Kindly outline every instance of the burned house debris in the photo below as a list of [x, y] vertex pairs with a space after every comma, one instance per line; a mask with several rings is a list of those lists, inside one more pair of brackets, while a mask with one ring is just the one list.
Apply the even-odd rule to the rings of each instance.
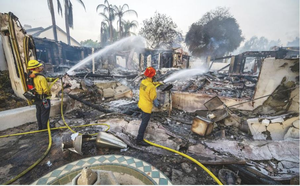
[[[145, 49], [141, 55], [140, 53], [140, 59], [139, 64], [140, 70], [144, 69], [148, 66], [152, 66], [156, 69], [169, 68], [175, 67], [173, 68], [179, 68], [184, 69], [189, 68], [189, 64], [190, 56], [180, 48], [176, 49], [170, 50], [157, 50]], [[150, 58], [150, 60], [147, 59]]]
[[[30, 175], [26, 174], [13, 183], [24, 184], [36, 183], [42, 178], [68, 163], [87, 158], [91, 158], [101, 155], [111, 155], [130, 156], [146, 161], [161, 171], [174, 184], [216, 184], [215, 180], [204, 171], [189, 160], [175, 155], [171, 152], [154, 146], [142, 147], [135, 144], [134, 139], [138, 131], [141, 113], [137, 108], [139, 84], [143, 77], [142, 73], [147, 66], [154, 66], [157, 70], [156, 80], [164, 83], [156, 88], [161, 107], [153, 109], [153, 114], [145, 135], [145, 139], [188, 155], [205, 165], [225, 184], [290, 184], [299, 178], [299, 48], [279, 48], [273, 51], [265, 51], [245, 52], [239, 55], [222, 57], [213, 59], [209, 57], [200, 68], [191, 68], [193, 61], [191, 56], [181, 49], [167, 50], [152, 50], [142, 45], [132, 45], [132, 40], [142, 42], [139, 37], [127, 38], [102, 49], [75, 47], [45, 39], [33, 38], [25, 33], [14, 15], [10, 14], [0, 14], [1, 36], [7, 67], [1, 70], [8, 70], [11, 84], [15, 95], [24, 99], [23, 94], [26, 90], [23, 79], [26, 73], [26, 65], [29, 59], [39, 59], [45, 62], [48, 75], [55, 77], [59, 74], [60, 78], [52, 87], [52, 106], [50, 123], [55, 129], [52, 134], [53, 146], [48, 155], [37, 167], [32, 169]], [[48, 138], [45, 132], [18, 136], [7, 136], [15, 133], [35, 131], [35, 119], [27, 115], [34, 115], [34, 106], [28, 106], [18, 110], [0, 112], [1, 162], [2, 169], [0, 177], [5, 183], [22, 172], [16, 167], [28, 167], [35, 162], [33, 154], [41, 155], [40, 149], [45, 150]], [[122, 148], [118, 149], [102, 145], [108, 139]], [[66, 124], [76, 131], [75, 140], [71, 140], [72, 134], [62, 126]], [[97, 141], [89, 135], [94, 133], [102, 134]], [[27, 160], [29, 164], [20, 162], [19, 156]], [[69, 172], [73, 179], [79, 173]], [[34, 145], [29, 147], [31, 140]], [[24, 153], [28, 148], [28, 154]], [[114, 174], [118, 182], [118, 176]], [[16, 148], [10, 147], [14, 144]]]
[[79, 61], [83, 59], [92, 53], [92, 48], [81, 47], [71, 46], [66, 44], [62, 42], [56, 42], [52, 40], [46, 39], [37, 38], [33, 38], [36, 49], [36, 55], [38, 59], [38, 60], [43, 61], [46, 67], [46, 71], [54, 72], [63, 71], [63, 68], [68, 68], [68, 69], [73, 66]]

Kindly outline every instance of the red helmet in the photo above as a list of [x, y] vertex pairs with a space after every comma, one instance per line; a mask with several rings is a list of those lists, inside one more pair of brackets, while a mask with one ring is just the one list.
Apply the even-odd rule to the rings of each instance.
[[154, 76], [155, 76], [156, 72], [156, 70], [152, 67], [147, 67], [144, 73], [145, 76], [151, 78]]

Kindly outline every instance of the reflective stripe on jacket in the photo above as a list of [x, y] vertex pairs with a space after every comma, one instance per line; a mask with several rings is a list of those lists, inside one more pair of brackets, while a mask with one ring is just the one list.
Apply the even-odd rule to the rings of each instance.
[[151, 113], [152, 111], [154, 98], [155, 100], [157, 96], [156, 89], [152, 81], [152, 78], [147, 78], [143, 80], [142, 79], [140, 86], [139, 95], [139, 99], [138, 106], [142, 111], [146, 113]]
[[[36, 93], [41, 95], [44, 94], [48, 96], [51, 96], [51, 92], [47, 81], [45, 77], [41, 75], [38, 75], [34, 78], [33, 83], [34, 81], [35, 91], [38, 92]], [[38, 73], [35, 71], [33, 71], [34, 74]]]

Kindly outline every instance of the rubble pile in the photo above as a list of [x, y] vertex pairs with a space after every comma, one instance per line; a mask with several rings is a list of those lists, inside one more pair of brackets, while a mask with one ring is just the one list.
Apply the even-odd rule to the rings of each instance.
[[[250, 174], [261, 177], [257, 183], [264, 184], [270, 183], [277, 184], [281, 181], [290, 179], [298, 173], [299, 161], [273, 150], [283, 145], [289, 145], [291, 149], [297, 149], [298, 141], [275, 141], [279, 140], [292, 140], [299, 139], [299, 135], [296, 135], [299, 130], [299, 115], [292, 112], [278, 116], [278, 112], [272, 115], [261, 115], [257, 110], [251, 111], [244, 111], [227, 107], [217, 95], [225, 97], [250, 99], [253, 95], [255, 86], [258, 78], [250, 76], [230, 76], [213, 72], [208, 72], [189, 79], [183, 79], [164, 84], [172, 84], [172, 92], [185, 92], [201, 94], [210, 94], [215, 96], [203, 104], [207, 109], [193, 112], [188, 112], [174, 108], [158, 109], [153, 112], [145, 138], [151, 141], [180, 151], [198, 159], [203, 163], [214, 166], [215, 174], [225, 174], [217, 166], [222, 165], [230, 169], [233, 173], [227, 170], [222, 170], [231, 175], [230, 180], [222, 178], [224, 182], [233, 183], [254, 183], [246, 179]], [[66, 115], [66, 122], [71, 126], [78, 126], [90, 123], [105, 123], [110, 125], [110, 132], [128, 144], [130, 150], [124, 150], [121, 154], [136, 153], [141, 156], [142, 151], [164, 157], [173, 157], [172, 153], [153, 147], [144, 148], [136, 145], [134, 141], [141, 120], [141, 112], [137, 107], [139, 85], [143, 75], [136, 75], [132, 72], [125, 72], [121, 69], [116, 69], [113, 74], [104, 77], [88, 74], [84, 76], [63, 77], [65, 97], [71, 98], [69, 103], [64, 107], [72, 107]], [[171, 176], [173, 183], [196, 184], [200, 182], [193, 176], [188, 180], [184, 181], [180, 178], [188, 171], [183, 168], [169, 168], [165, 170], [165, 174]], [[103, 149], [99, 150], [95, 144], [85, 141], [82, 145], [83, 156], [111, 153], [109, 149]], [[155, 81], [163, 81], [178, 70], [173, 68], [168, 70], [159, 70]], [[104, 126], [91, 126], [91, 127], [76, 130], [84, 135], [106, 130]], [[61, 93], [61, 82], [59, 81], [52, 87], [53, 97], [59, 97]], [[57, 127], [65, 125], [60, 117], [51, 119], [51, 125]], [[64, 152], [63, 157], [72, 160], [73, 154]], [[198, 133], [193, 129], [199, 127], [206, 130], [202, 133]], [[298, 157], [297, 152], [289, 151], [293, 156]], [[198, 119], [203, 120], [201, 124], [194, 122]], [[167, 94], [161, 92], [161, 87], [157, 89], [159, 94]], [[246, 173], [235, 175], [238, 171]], [[264, 140], [259, 143], [253, 140]], [[266, 145], [269, 148], [261, 148]], [[129, 77], [134, 76], [134, 80]], [[157, 167], [162, 166], [153, 164]], [[167, 163], [169, 161], [161, 160]]]
[[[257, 82], [257, 77], [249, 75], [250, 76], [231, 76], [224, 74], [213, 72], [207, 72], [207, 73], [200, 75], [187, 79], [177, 80], [173, 83], [175, 88], [171, 89], [175, 91], [186, 92], [204, 94], [211, 95], [215, 95], [224, 97], [239, 98], [251, 99], [253, 96], [255, 91], [255, 87]], [[171, 74], [173, 73], [168, 73]]]

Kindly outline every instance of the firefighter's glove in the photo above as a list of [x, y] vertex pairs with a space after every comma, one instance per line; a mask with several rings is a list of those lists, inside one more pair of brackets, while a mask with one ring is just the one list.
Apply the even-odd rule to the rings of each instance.
[[158, 99], [155, 99], [153, 102], [154, 106], [158, 108], [160, 107], [160, 105]]
[[156, 82], [152, 83], [154, 84], [156, 88], [164, 84], [162, 81], [158, 81], [160, 82]]
[[56, 79], [54, 78], [48, 77], [47, 80], [48, 82], [52, 82]]

